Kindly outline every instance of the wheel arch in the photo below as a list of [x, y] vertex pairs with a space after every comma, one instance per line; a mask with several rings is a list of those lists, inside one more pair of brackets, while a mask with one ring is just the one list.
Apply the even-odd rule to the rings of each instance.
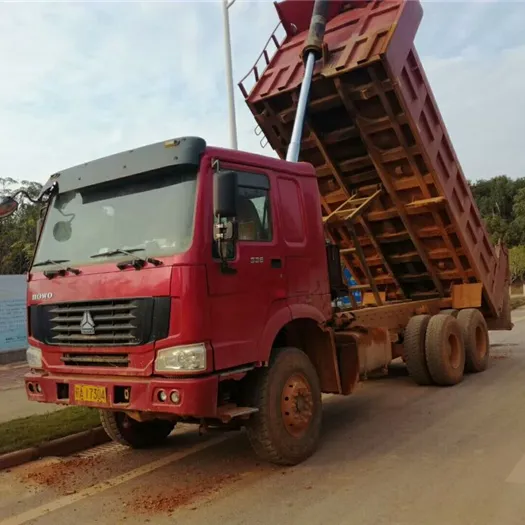
[[327, 393], [341, 393], [341, 383], [338, 366], [338, 362], [334, 339], [332, 331], [321, 326], [317, 319], [310, 317], [298, 317], [283, 325], [274, 338], [272, 345], [272, 350], [285, 347], [293, 347], [302, 350], [310, 359], [318, 375], [322, 392]]

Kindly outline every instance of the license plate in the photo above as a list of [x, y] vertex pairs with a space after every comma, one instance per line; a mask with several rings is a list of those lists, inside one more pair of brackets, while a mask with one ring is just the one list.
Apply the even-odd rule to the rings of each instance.
[[75, 401], [80, 402], [100, 404], [107, 404], [107, 392], [105, 387], [94, 386], [86, 385], [75, 385], [74, 392], [75, 397]]

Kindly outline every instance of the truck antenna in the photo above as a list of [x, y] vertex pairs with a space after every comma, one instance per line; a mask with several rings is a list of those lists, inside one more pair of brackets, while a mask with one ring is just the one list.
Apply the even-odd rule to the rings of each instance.
[[297, 109], [290, 144], [287, 153], [286, 160], [290, 162], [297, 162], [299, 157], [300, 147], [308, 99], [313, 73], [315, 62], [322, 57], [323, 51], [323, 42], [327, 19], [329, 0], [315, 0], [308, 36], [302, 53], [305, 64], [305, 69], [297, 105]]

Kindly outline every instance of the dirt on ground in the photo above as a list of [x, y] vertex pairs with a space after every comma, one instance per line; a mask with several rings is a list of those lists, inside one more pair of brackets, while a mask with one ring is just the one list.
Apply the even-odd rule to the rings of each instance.
[[21, 477], [26, 482], [37, 485], [55, 488], [67, 493], [74, 492], [77, 481], [81, 474], [98, 470], [93, 468], [101, 461], [101, 457], [78, 457], [46, 464], [42, 465], [36, 464], [28, 471], [24, 472]]
[[171, 487], [155, 494], [149, 493], [144, 493], [144, 490], [137, 488], [132, 493], [134, 497], [132, 502], [126, 505], [126, 510], [135, 514], [147, 514], [170, 513], [183, 506], [187, 506], [192, 503], [210, 496], [218, 492], [228, 484], [236, 481], [240, 479], [240, 475], [236, 474], [219, 474], [212, 476], [202, 476], [201, 479], [192, 479], [190, 483], [183, 486]]
[[178, 509], [183, 508], [194, 510], [201, 506], [203, 502], [216, 498], [218, 494], [229, 491], [240, 481], [260, 475], [265, 476], [287, 471], [279, 467], [266, 463], [254, 462], [251, 450], [244, 447], [236, 454], [223, 456], [220, 460], [214, 459], [213, 468], [203, 468], [196, 465], [185, 465], [177, 469], [176, 476], [167, 478], [157, 485], [144, 486], [143, 484], [132, 489], [129, 496], [120, 501], [126, 515], [169, 515]]

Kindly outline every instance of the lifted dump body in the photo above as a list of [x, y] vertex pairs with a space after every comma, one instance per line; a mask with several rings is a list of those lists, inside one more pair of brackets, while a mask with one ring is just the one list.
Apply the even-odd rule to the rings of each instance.
[[[321, 197], [323, 218], [329, 239], [339, 247], [344, 264], [359, 284], [350, 290], [364, 290], [364, 305], [379, 305], [392, 301], [449, 298], [453, 307], [479, 307], [487, 319], [494, 322], [508, 306], [508, 253], [505, 247], [492, 245], [452, 145], [413, 43], [422, 15], [422, 8], [416, 0], [376, 1], [331, 2], [323, 56], [315, 66], [301, 146], [300, 160], [312, 163], [316, 169]], [[291, 134], [304, 67], [301, 55], [314, 2], [286, 0], [276, 5], [286, 36], [281, 43], [277, 37], [279, 26], [253, 68], [239, 85], [258, 124], [271, 146], [284, 158]], [[271, 59], [271, 48], [278, 49]]]

